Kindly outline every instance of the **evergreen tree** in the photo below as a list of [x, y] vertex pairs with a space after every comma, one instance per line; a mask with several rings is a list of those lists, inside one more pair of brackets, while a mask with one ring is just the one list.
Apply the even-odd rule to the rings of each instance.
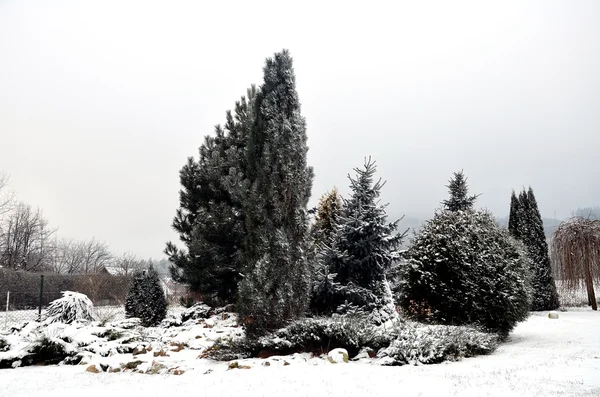
[[516, 210], [513, 210], [513, 201], [511, 197], [511, 218], [515, 220], [511, 223], [509, 218], [509, 230], [514, 237], [522, 241], [531, 260], [531, 266], [530, 270], [533, 296], [532, 294], [531, 310], [535, 311], [546, 310], [553, 310], [559, 307], [559, 301], [555, 283], [552, 273], [548, 246], [545, 235], [542, 218], [538, 208], [538, 205], [531, 186], [528, 191], [522, 190], [514, 206]]
[[508, 230], [514, 238], [519, 239], [519, 232], [520, 228], [519, 226], [519, 222], [521, 218], [521, 213], [520, 202], [516, 195], [515, 191], [513, 190], [511, 195], [511, 199], [509, 215], [508, 226]]
[[356, 179], [350, 177], [352, 193], [349, 199], [344, 201], [343, 209], [331, 241], [323, 247], [320, 257], [321, 264], [313, 292], [313, 309], [320, 313], [342, 312], [344, 307], [355, 307], [371, 313], [371, 318], [377, 323], [382, 323], [394, 315], [395, 310], [386, 274], [394, 261], [399, 258], [399, 246], [404, 235], [396, 234], [397, 222], [387, 223], [387, 217], [384, 206], [379, 205], [378, 199], [383, 184], [381, 180], [374, 182], [373, 178], [376, 171], [375, 163], [369, 159], [365, 164], [364, 169], [355, 169], [357, 174]]
[[146, 270], [138, 270], [134, 275], [134, 279], [126, 297], [125, 310], [127, 317], [135, 317], [140, 318], [143, 326], [157, 326], [165, 318], [167, 311], [167, 302], [157, 273], [154, 269], [152, 265]]
[[307, 260], [308, 242], [308, 225], [307, 204], [310, 196], [314, 171], [307, 164], [307, 145], [306, 124], [300, 110], [292, 59], [288, 51], [284, 50], [266, 61], [264, 69], [264, 81], [256, 96], [255, 116], [248, 140], [246, 181], [239, 190], [244, 199], [243, 209], [245, 217], [246, 234], [245, 239], [245, 277], [240, 288], [238, 307], [241, 321], [246, 321], [248, 334], [256, 334], [278, 327], [302, 314], [307, 308], [310, 285], [310, 268]]
[[458, 172], [455, 172], [453, 176], [449, 181], [449, 185], [445, 186], [450, 190], [450, 196], [448, 200], [444, 200], [442, 203], [447, 210], [452, 211], [465, 211], [473, 208], [474, 203], [477, 199], [478, 195], [468, 196], [468, 189], [467, 180], [462, 171]]
[[227, 111], [225, 128], [217, 125], [214, 136], [207, 136], [199, 151], [199, 158], [197, 162], [190, 158], [180, 172], [180, 179], [182, 187], [180, 191], [180, 207], [173, 222], [173, 227], [178, 233], [187, 249], [181, 250], [169, 242], [165, 251], [173, 265], [171, 272], [175, 279], [187, 283], [193, 290], [203, 293], [206, 300], [218, 300], [213, 303], [231, 303], [236, 299], [237, 287], [243, 267], [243, 247], [245, 240], [245, 224], [242, 201], [233, 191], [234, 187], [239, 186], [244, 178], [246, 165], [245, 153], [247, 140], [253, 121], [253, 105], [257, 90], [253, 87], [248, 90], [248, 99], [243, 97], [235, 106], [235, 116], [231, 111]]
[[[490, 213], [467, 208], [456, 212], [456, 207], [446, 205], [444, 209], [435, 213], [435, 217], [425, 223], [408, 252], [408, 262], [399, 268], [401, 278], [398, 299], [400, 305], [409, 314], [419, 319], [448, 324], [476, 324], [506, 336], [517, 322], [527, 318], [529, 304], [528, 259], [519, 243], [510, 236], [508, 232], [499, 227]], [[469, 200], [469, 207], [473, 206], [473, 200]]]
[[329, 192], [325, 193], [320, 199], [318, 204], [315, 222], [313, 229], [314, 238], [316, 244], [323, 244], [329, 242], [335, 231], [335, 227], [342, 211], [342, 200], [336, 187]]

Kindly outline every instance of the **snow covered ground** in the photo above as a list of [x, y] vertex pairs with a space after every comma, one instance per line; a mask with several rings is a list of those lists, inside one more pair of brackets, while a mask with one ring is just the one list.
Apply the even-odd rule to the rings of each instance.
[[[237, 395], [252, 396], [365, 396], [455, 396], [600, 396], [600, 314], [584, 307], [559, 313], [559, 320], [548, 319], [546, 312], [536, 313], [515, 329], [508, 342], [504, 344], [492, 355], [466, 359], [460, 362], [423, 366], [383, 367], [363, 362], [332, 364], [322, 358], [309, 358], [306, 354], [280, 358], [241, 360], [239, 364], [250, 368], [228, 370], [228, 364], [197, 358], [197, 354], [186, 354], [179, 359], [187, 361], [186, 372], [181, 375], [150, 375], [134, 373], [88, 373], [85, 366], [64, 366], [30, 367], [0, 370], [0, 397], [19, 397], [42, 395], [46, 397], [93, 396], [129, 396], [139, 394], [146, 396], [186, 395], [231, 396]], [[267, 360], [271, 365], [265, 366]]]

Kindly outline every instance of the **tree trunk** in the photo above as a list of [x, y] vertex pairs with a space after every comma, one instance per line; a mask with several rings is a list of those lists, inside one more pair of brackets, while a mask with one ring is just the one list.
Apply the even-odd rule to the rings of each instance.
[[593, 284], [593, 280], [590, 267], [588, 263], [588, 266], [586, 266], [586, 282], [588, 297], [588, 303], [592, 306], [592, 310], [597, 311], [597, 303], [594, 290]]

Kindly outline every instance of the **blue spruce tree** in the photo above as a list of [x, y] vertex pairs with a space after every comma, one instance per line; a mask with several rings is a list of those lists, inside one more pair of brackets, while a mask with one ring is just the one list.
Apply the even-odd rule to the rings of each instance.
[[371, 314], [371, 319], [376, 323], [382, 323], [395, 316], [395, 308], [386, 275], [393, 262], [399, 258], [399, 246], [404, 235], [396, 233], [398, 221], [388, 224], [385, 206], [379, 204], [380, 191], [384, 184], [380, 180], [374, 183], [374, 175], [376, 171], [376, 164], [369, 159], [365, 164], [363, 169], [355, 169], [357, 175], [355, 179], [349, 177], [352, 191], [349, 200], [344, 200], [343, 209], [330, 242], [322, 245], [319, 257], [320, 265], [313, 293], [313, 310], [324, 315], [335, 312], [343, 312], [349, 308], [357, 308]]

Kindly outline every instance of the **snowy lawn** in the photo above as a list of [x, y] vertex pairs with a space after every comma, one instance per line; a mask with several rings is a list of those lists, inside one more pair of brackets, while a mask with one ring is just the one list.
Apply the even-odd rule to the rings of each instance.
[[[583, 308], [560, 312], [558, 321], [548, 319], [547, 312], [535, 313], [525, 322], [519, 325], [504, 344], [492, 355], [466, 359], [458, 362], [421, 366], [383, 367], [363, 362], [332, 364], [322, 358], [310, 358], [306, 354], [279, 358], [240, 360], [239, 364], [251, 368], [228, 370], [228, 364], [198, 358], [194, 355], [185, 358], [187, 371], [181, 375], [151, 375], [131, 373], [88, 373], [85, 366], [64, 366], [30, 367], [0, 370], [0, 396], [20, 397], [42, 395], [46, 397], [91, 396], [125, 396], [137, 394], [148, 396], [168, 395], [249, 396], [312, 396], [316, 395], [363, 396], [445, 396], [449, 395], [472, 396], [600, 396], [600, 313]], [[269, 366], [262, 365], [267, 361], [271, 362]]]

